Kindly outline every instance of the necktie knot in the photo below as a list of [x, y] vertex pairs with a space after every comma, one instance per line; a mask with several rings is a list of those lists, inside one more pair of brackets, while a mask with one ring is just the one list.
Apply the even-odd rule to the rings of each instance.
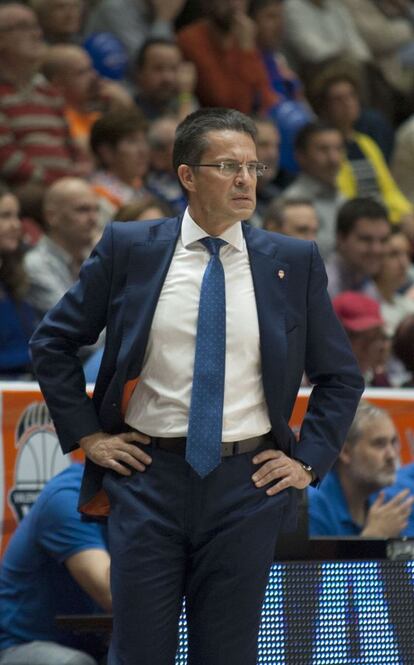
[[220, 238], [215, 238], [208, 236], [200, 240], [207, 249], [211, 255], [219, 255], [220, 249], [223, 245], [227, 244], [226, 241]]

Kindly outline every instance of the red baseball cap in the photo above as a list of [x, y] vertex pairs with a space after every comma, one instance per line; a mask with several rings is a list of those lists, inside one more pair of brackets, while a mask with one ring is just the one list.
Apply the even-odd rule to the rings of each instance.
[[378, 302], [372, 298], [361, 293], [352, 291], [346, 291], [333, 298], [333, 306], [336, 313], [344, 328], [355, 332], [359, 332], [378, 327], [384, 327], [384, 321], [381, 315], [380, 306]]

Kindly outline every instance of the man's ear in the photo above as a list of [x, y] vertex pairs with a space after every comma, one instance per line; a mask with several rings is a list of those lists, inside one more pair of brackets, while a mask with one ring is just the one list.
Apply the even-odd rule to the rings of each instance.
[[181, 183], [182, 187], [186, 190], [190, 192], [194, 192], [196, 190], [196, 186], [194, 180], [194, 175], [193, 171], [191, 167], [185, 164], [180, 164], [177, 170], [177, 174]]

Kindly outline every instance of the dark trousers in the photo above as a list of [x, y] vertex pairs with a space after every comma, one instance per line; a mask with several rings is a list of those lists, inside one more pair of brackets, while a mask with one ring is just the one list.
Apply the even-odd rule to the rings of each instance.
[[189, 665], [255, 665], [257, 656], [257, 639], [262, 605], [277, 537], [288, 498], [287, 492], [271, 497], [266, 496], [265, 489], [257, 489], [250, 478], [255, 468], [251, 461], [255, 453], [247, 453], [223, 459], [221, 465], [202, 481], [181, 456], [158, 449], [149, 451], [153, 461], [144, 473], [135, 472], [131, 477], [122, 477], [112, 472], [105, 473], [104, 486], [112, 503], [108, 525], [114, 621], [108, 665], [174, 665], [177, 646], [179, 617], [185, 595], [189, 648]]

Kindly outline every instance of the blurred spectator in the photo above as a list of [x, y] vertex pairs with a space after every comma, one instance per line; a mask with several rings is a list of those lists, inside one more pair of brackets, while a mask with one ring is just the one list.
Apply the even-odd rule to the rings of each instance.
[[280, 233], [305, 240], [315, 241], [316, 240], [319, 223], [313, 204], [310, 200], [302, 199], [288, 199], [281, 198], [271, 203], [265, 213], [264, 220], [264, 228], [269, 231], [279, 232]]
[[138, 198], [147, 191], [144, 185], [144, 179], [149, 169], [149, 148], [147, 138], [147, 122], [141, 112], [137, 109], [125, 109], [106, 113], [94, 123], [91, 132], [91, 148], [98, 162], [98, 170], [92, 177], [91, 181], [100, 201], [101, 211], [101, 222], [106, 223], [120, 206], [134, 199]]
[[406, 370], [408, 375], [405, 382], [402, 387], [414, 387], [414, 315], [412, 314], [402, 320], [395, 332], [393, 340], [393, 352], [396, 358], [400, 360]]
[[180, 121], [197, 108], [198, 103], [194, 93], [196, 82], [196, 71], [193, 63], [183, 62], [180, 50], [175, 42], [171, 40], [153, 37], [144, 42], [136, 58], [133, 79], [139, 91], [134, 100], [148, 120], [153, 120], [165, 115], [173, 115]]
[[407, 198], [414, 204], [414, 114], [397, 129], [396, 136], [395, 147], [391, 164], [392, 171], [398, 185]]
[[286, 44], [291, 55], [299, 67], [298, 71], [308, 79], [310, 74], [315, 72], [315, 66], [321, 66], [334, 58], [347, 57], [362, 67], [372, 58], [370, 52], [364, 41], [360, 36], [349, 13], [341, 0], [285, 0], [285, 22]]
[[382, 199], [389, 212], [391, 221], [395, 222], [406, 221], [413, 226], [413, 213], [411, 204], [398, 188], [387, 166], [383, 155], [377, 144], [368, 136], [354, 130], [354, 125], [359, 113], [359, 107], [357, 90], [351, 78], [341, 75], [325, 80], [323, 91], [323, 106], [321, 110], [325, 120], [334, 126], [342, 133], [345, 143], [346, 158], [343, 162], [338, 177], [338, 187], [344, 195], [350, 198], [358, 196], [370, 196]]
[[278, 96], [277, 104], [272, 111], [272, 116], [278, 126], [281, 140], [280, 149], [280, 167], [289, 172], [298, 172], [298, 167], [294, 158], [294, 146], [296, 134], [302, 126], [310, 121], [313, 115], [304, 98], [301, 82], [294, 71], [289, 66], [287, 60], [281, 49], [284, 34], [284, 0], [251, 0], [249, 7], [250, 16], [254, 19], [257, 29], [256, 41], [261, 53], [271, 86]]
[[0, 185], [0, 378], [10, 380], [22, 378], [31, 378], [31, 363], [28, 348], [28, 341], [34, 330], [37, 321], [35, 313], [25, 299], [27, 291], [28, 282], [23, 265], [23, 254], [21, 249], [22, 233], [22, 228], [19, 216], [19, 206], [17, 198], [7, 190], [4, 186]]
[[385, 208], [377, 201], [367, 198], [356, 198], [344, 203], [338, 213], [336, 227], [336, 252], [331, 255], [326, 263], [326, 267], [328, 278], [328, 291], [332, 299], [343, 291], [361, 291], [376, 298], [377, 293], [373, 279], [381, 269], [391, 231], [391, 227]]
[[56, 45], [49, 48], [44, 59], [42, 69], [45, 76], [65, 100], [65, 113], [73, 140], [77, 142], [80, 148], [88, 154], [90, 133], [92, 125], [103, 112], [118, 108], [133, 107], [133, 100], [124, 87], [115, 82], [99, 77], [92, 64], [90, 57], [85, 49], [76, 45]]
[[64, 294], [77, 280], [80, 268], [92, 247], [97, 229], [98, 206], [95, 194], [89, 184], [79, 178], [64, 178], [54, 183], [46, 192], [44, 200], [44, 217], [47, 233], [26, 255], [24, 261], [30, 284], [28, 300], [42, 316], [59, 301]]
[[381, 315], [379, 303], [365, 294], [352, 291], [346, 291], [333, 298], [333, 307], [348, 336], [354, 353], [367, 386], [385, 387], [391, 385], [385, 369], [389, 361], [391, 347], [389, 338], [386, 333], [384, 321]]
[[374, 279], [378, 292], [378, 298], [380, 302], [382, 315], [385, 321], [388, 334], [393, 335], [400, 321], [408, 315], [414, 313], [414, 300], [400, 292], [401, 288], [407, 283], [409, 269], [411, 261], [411, 245], [405, 233], [397, 227], [393, 227], [391, 236], [388, 241], [381, 267]]
[[183, 213], [187, 203], [187, 198], [183, 190], [173, 167], [172, 157], [176, 127], [178, 123], [176, 118], [167, 116], [155, 120], [150, 126], [148, 134], [148, 140], [150, 148], [150, 167], [146, 179], [146, 186], [148, 190], [158, 197], [165, 200], [169, 204], [176, 214]]
[[[400, 491], [390, 500], [386, 501], [384, 490], [395, 482], [398, 462], [399, 449], [397, 433], [393, 422], [387, 412], [367, 402], [361, 401], [335, 467], [325, 478], [317, 490], [309, 489], [309, 526], [311, 536], [356, 536], [376, 538], [395, 538], [406, 534], [408, 520], [414, 500], [407, 489]], [[375, 499], [372, 495], [379, 491], [378, 495]]]
[[78, 170], [76, 162], [79, 156], [71, 141], [64, 113], [64, 101], [48, 82], [37, 72], [45, 47], [41, 37], [41, 32], [35, 13], [23, 4], [12, 3], [0, 6], [0, 177], [12, 185], [34, 181], [46, 184]]
[[340, 83], [344, 84], [343, 104], [342, 108], [338, 107], [339, 120], [334, 123], [340, 130], [343, 124], [346, 128], [349, 124], [358, 131], [369, 135], [380, 147], [387, 161], [390, 159], [394, 144], [394, 130], [389, 120], [377, 109], [364, 107], [362, 101], [366, 96], [362, 82], [356, 70], [348, 60], [337, 60], [325, 66], [312, 79], [308, 87], [308, 96], [317, 116], [326, 117], [326, 95], [332, 83]]
[[234, 108], [245, 113], [254, 113], [266, 111], [277, 102], [277, 96], [271, 88], [260, 53], [256, 46], [256, 27], [254, 22], [247, 14], [248, 0], [203, 0], [205, 9], [206, 18], [193, 23], [179, 31], [177, 40], [185, 59], [194, 63], [197, 70], [197, 81], [196, 94], [202, 106], [218, 106]]
[[346, 5], [361, 36], [369, 48], [376, 65], [390, 89], [401, 94], [396, 98], [390, 100], [395, 103], [398, 99], [401, 103], [401, 95], [412, 97], [414, 81], [414, 18], [411, 0], [344, 0]]
[[307, 125], [299, 131], [296, 140], [296, 156], [301, 172], [295, 181], [283, 193], [285, 199], [309, 199], [314, 205], [319, 221], [319, 229], [317, 239], [317, 243], [322, 256], [326, 260], [335, 248], [335, 229], [337, 212], [346, 199], [338, 190], [336, 182], [343, 158], [343, 138], [338, 130], [321, 122], [314, 122]]
[[83, 470], [83, 464], [72, 464], [46, 484], [33, 506], [19, 524], [8, 545], [0, 568], [0, 599], [2, 610], [0, 618], [0, 662], [5, 665], [97, 665], [96, 657], [103, 655], [103, 640], [96, 635], [86, 639], [81, 635], [61, 630], [56, 623], [56, 615], [93, 614], [111, 611], [111, 595], [109, 585], [109, 570], [110, 564], [105, 527], [97, 523], [82, 521], [77, 505]]
[[279, 196], [281, 192], [275, 181], [279, 168], [279, 154], [280, 134], [271, 119], [255, 117], [255, 122], [257, 130], [256, 147], [258, 160], [266, 164], [267, 169], [262, 177], [258, 178], [256, 192], [256, 209], [250, 221], [255, 226], [263, 227], [263, 222], [264, 214], [271, 201]]
[[79, 41], [82, 28], [83, 4], [83, 0], [29, 0], [29, 3], [37, 15], [45, 39], [49, 44], [62, 43], [75, 43]]
[[86, 34], [105, 32], [113, 33], [124, 45], [130, 57], [134, 58], [136, 53], [146, 38], [151, 37], [172, 37], [174, 33], [173, 23], [185, 4], [185, 0], [101, 0], [89, 14], [85, 30]]
[[170, 205], [163, 200], [156, 196], [151, 194], [145, 194], [138, 200], [124, 205], [117, 210], [113, 218], [114, 221], [122, 221], [147, 220], [174, 216], [174, 212]]

